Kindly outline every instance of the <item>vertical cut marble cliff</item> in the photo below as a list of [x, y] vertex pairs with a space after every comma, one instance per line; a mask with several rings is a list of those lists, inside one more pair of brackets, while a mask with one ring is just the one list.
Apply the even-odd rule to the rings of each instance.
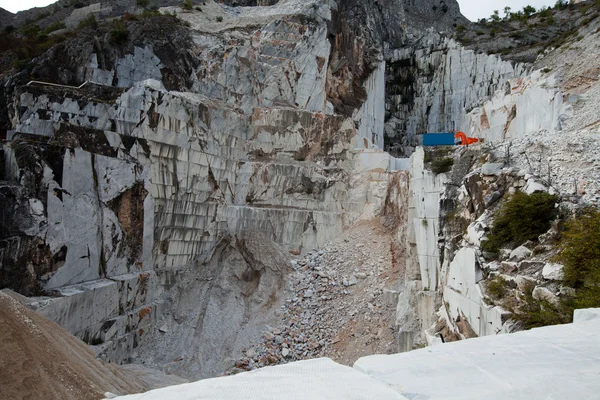
[[[204, 12], [180, 13], [190, 25], [189, 33], [175, 32], [189, 47], [177, 58], [171, 58], [163, 42], [132, 43], [125, 54], [99, 52], [98, 47], [88, 46], [73, 56], [77, 62], [68, 82], [52, 80], [52, 75], [13, 89], [10, 141], [4, 148], [3, 216], [2, 283], [29, 295], [54, 294], [31, 299], [31, 306], [97, 347], [104, 358], [118, 363], [138, 359], [161, 365], [184, 353], [186, 360], [177, 366], [191, 376], [210, 376], [224, 371], [227, 356], [239, 351], [272, 315], [282, 293], [288, 266], [286, 251], [303, 252], [319, 247], [340, 235], [345, 227], [380, 210], [385, 197], [370, 188], [381, 184], [381, 175], [403, 164], [377, 148], [383, 144], [384, 62], [364, 79], [365, 102], [348, 115], [336, 113], [328, 97], [332, 46], [328, 34], [332, 6], [324, 2], [288, 2], [270, 7], [224, 9], [209, 1]], [[205, 21], [212, 11], [227, 12], [223, 26]], [[45, 68], [66, 55], [58, 50], [42, 61]], [[190, 75], [173, 77], [176, 70]], [[150, 29], [143, 20], [139, 29]]]

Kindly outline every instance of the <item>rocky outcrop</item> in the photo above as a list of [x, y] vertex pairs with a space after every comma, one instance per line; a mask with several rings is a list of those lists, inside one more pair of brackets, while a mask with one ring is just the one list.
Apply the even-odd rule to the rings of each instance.
[[[530, 241], [508, 244], [496, 253], [481, 250], [483, 241], [487, 240], [495, 218], [503, 203], [519, 191], [529, 195], [541, 192], [554, 196], [563, 215], [597, 203], [595, 179], [581, 180], [581, 174], [596, 176], [595, 151], [597, 113], [592, 117], [591, 104], [566, 95], [574, 89], [587, 99], [597, 99], [597, 87], [589, 81], [577, 78], [582, 71], [593, 71], [595, 55], [581, 57], [581, 66], [574, 71], [568, 61], [570, 56], [561, 49], [542, 60], [557, 69], [551, 73], [548, 69], [508, 80], [488, 100], [464, 116], [462, 130], [482, 139], [484, 143], [444, 155], [453, 158], [454, 166], [446, 176], [446, 184], [441, 187], [433, 181], [427, 182], [421, 191], [419, 181], [411, 184], [412, 202], [430, 204], [432, 218], [437, 218], [437, 234], [427, 232], [420, 243], [431, 244], [432, 248], [420, 247], [434, 262], [436, 280], [431, 279], [429, 259], [420, 258], [418, 235], [407, 263], [407, 283], [405, 291], [411, 294], [399, 302], [397, 323], [404, 334], [401, 348], [410, 348], [414, 340], [435, 344], [441, 335], [447, 341], [477, 336], [494, 335], [522, 329], [528, 314], [540, 309], [557, 315], [553, 323], [563, 322], [560, 312], [564, 300], [573, 291], [562, 282], [562, 266], [554, 263], [558, 234], [556, 222], [544, 233]], [[419, 150], [413, 155], [411, 176], [432, 176], [419, 159], [426, 156]], [[594, 36], [579, 43], [585, 54], [593, 50]], [[414, 231], [424, 227], [418, 213], [411, 217]], [[426, 296], [434, 300], [433, 307], [421, 299]], [[434, 293], [424, 289], [433, 287], [433, 281], [438, 285]], [[584, 190], [577, 189], [579, 181], [585, 186]], [[587, 146], [580, 141], [584, 136]]]

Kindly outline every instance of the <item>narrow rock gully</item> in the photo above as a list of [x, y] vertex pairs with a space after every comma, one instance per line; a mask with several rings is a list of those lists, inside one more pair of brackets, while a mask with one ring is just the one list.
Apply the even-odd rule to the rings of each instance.
[[267, 326], [259, 342], [247, 348], [227, 374], [232, 374], [265, 366], [321, 357], [328, 357], [342, 364], [351, 365], [360, 357], [373, 354], [387, 354], [395, 352], [396, 344], [394, 329], [396, 300], [394, 295], [401, 272], [401, 261], [392, 257], [393, 232], [382, 226], [379, 219], [363, 221], [349, 229], [339, 238], [322, 249], [297, 258], [292, 263], [295, 270], [289, 281], [290, 292], [278, 312], [282, 321], [276, 326]]

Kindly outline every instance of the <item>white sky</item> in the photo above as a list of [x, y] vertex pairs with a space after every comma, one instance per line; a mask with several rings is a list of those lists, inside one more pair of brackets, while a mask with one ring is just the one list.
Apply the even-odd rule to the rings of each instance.
[[[544, 6], [553, 6], [557, 0], [504, 0], [500, 1], [492, 0], [458, 0], [462, 13], [471, 20], [477, 20], [484, 17], [488, 17], [492, 14], [494, 10], [499, 10], [501, 15], [505, 6], [510, 6], [514, 11], [522, 9], [525, 5], [531, 5], [537, 8]], [[35, 7], [45, 6], [54, 2], [57, 0], [0, 0], [0, 7], [4, 8], [14, 13], [15, 12]]]
[[15, 13], [18, 11], [29, 9], [35, 7], [42, 7], [56, 2], [56, 0], [0, 0], [0, 7], [5, 9], [11, 12]]

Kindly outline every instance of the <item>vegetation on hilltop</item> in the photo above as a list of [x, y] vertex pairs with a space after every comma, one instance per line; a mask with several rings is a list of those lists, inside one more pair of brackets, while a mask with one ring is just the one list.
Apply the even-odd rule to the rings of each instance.
[[[36, 21], [30, 21], [18, 29], [11, 26], [6, 26], [0, 34], [0, 76], [11, 71], [30, 70], [37, 65], [36, 58], [55, 46], [76, 37], [92, 32], [94, 36], [104, 40], [115, 46], [121, 46], [128, 42], [131, 23], [156, 18], [167, 19], [167, 23], [179, 24], [183, 23], [173, 15], [160, 13], [157, 8], [145, 9], [140, 14], [125, 14], [120, 18], [108, 21], [98, 20], [94, 14], [90, 14], [78, 23], [77, 28], [68, 29], [63, 22], [54, 22], [42, 29]], [[143, 1], [139, 3], [143, 7], [148, 4]], [[154, 24], [161, 27], [165, 24]]]
[[483, 18], [476, 22], [468, 25], [457, 25], [454, 37], [464, 45], [479, 51], [501, 54], [504, 58], [530, 62], [534, 61], [538, 54], [551, 47], [558, 47], [570, 39], [577, 40], [579, 29], [588, 25], [600, 16], [600, 0], [589, 0], [578, 4], [564, 0], [558, 0], [554, 7], [544, 7], [537, 9], [529, 5], [520, 10], [514, 11], [509, 7], [504, 7], [501, 13], [498, 9], [488, 18]]

